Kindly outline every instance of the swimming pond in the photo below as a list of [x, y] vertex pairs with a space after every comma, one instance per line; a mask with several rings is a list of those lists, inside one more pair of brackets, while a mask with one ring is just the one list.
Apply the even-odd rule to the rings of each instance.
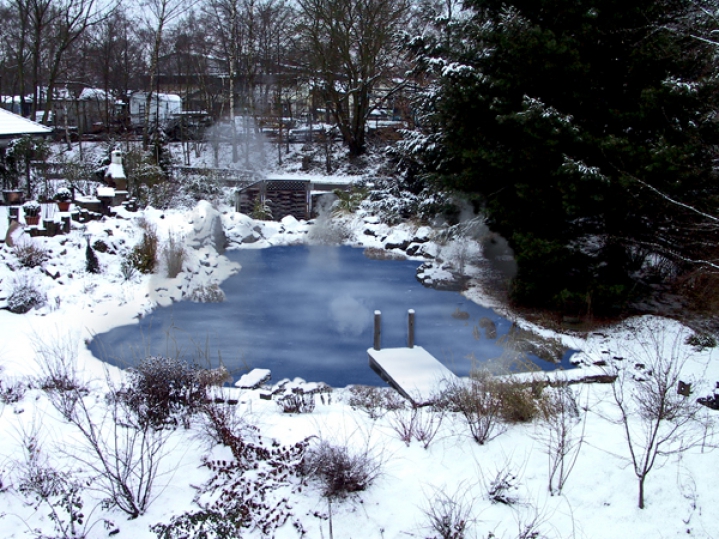
[[559, 363], [544, 361], [533, 355], [521, 331], [491, 310], [473, 303], [457, 292], [440, 291], [424, 287], [415, 277], [420, 261], [373, 260], [366, 257], [360, 248], [322, 246], [288, 246], [229, 251], [225, 254], [243, 268], [221, 285], [227, 300], [220, 303], [177, 302], [168, 307], [158, 308], [134, 325], [119, 327], [95, 337], [88, 346], [96, 357], [122, 367], [133, 365], [147, 355], [164, 355], [215, 367], [221, 361], [236, 378], [251, 368], [266, 368], [272, 370], [272, 380], [299, 377], [309, 381], [323, 381], [336, 388], [352, 384], [385, 385], [368, 365], [367, 350], [373, 344], [373, 312], [382, 311], [382, 348], [405, 347], [407, 339], [407, 310], [415, 309], [415, 343], [423, 347], [458, 375], [465, 376], [475, 366], [490, 359], [515, 365], [529, 359], [545, 370], [569, 366], [570, 351], [557, 350]]

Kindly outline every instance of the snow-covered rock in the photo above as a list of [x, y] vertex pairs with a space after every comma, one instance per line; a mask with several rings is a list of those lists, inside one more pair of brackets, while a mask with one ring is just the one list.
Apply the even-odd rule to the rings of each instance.
[[384, 240], [385, 248], [388, 249], [399, 249], [403, 250], [407, 248], [412, 241], [412, 237], [407, 231], [400, 229], [396, 229]]
[[196, 249], [205, 246], [211, 246], [220, 254], [224, 252], [227, 239], [224, 230], [220, 213], [207, 201], [200, 201], [195, 208], [191, 223], [193, 227], [187, 239], [188, 245]]
[[256, 389], [271, 379], [271, 371], [267, 369], [254, 368], [248, 373], [243, 375], [234, 385], [239, 388], [248, 389]]
[[20, 245], [29, 238], [24, 231], [24, 227], [16, 221], [12, 221], [12, 223], [10, 224], [5, 237], [5, 244], [9, 247], [13, 247], [17, 245]]

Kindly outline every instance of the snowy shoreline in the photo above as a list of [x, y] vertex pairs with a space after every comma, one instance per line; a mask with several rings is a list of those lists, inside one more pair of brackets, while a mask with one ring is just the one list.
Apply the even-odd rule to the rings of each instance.
[[[417, 441], [403, 442], [396, 433], [398, 415], [388, 414], [375, 420], [350, 405], [351, 390], [339, 389], [317, 398], [313, 413], [286, 414], [273, 401], [262, 399], [262, 390], [213, 389], [214, 397], [237, 402], [234, 414], [259, 430], [264, 439], [292, 445], [309, 438], [366, 449], [382, 463], [382, 472], [369, 489], [332, 504], [335, 537], [403, 538], [432, 536], [427, 524], [427, 508], [442, 492], [465, 503], [478, 537], [513, 538], [530, 523], [546, 538], [674, 537], [678, 536], [715, 537], [719, 511], [712, 499], [719, 474], [713, 463], [713, 432], [705, 432], [706, 444], [665, 458], [647, 482], [647, 509], [636, 508], [636, 479], [627, 460], [627, 449], [612, 401], [610, 384], [573, 385], [583, 422], [584, 441], [574, 470], [560, 496], [547, 491], [547, 458], [541, 421], [507, 425], [506, 432], [482, 446], [474, 442], [458, 414], [447, 414], [435, 439], [426, 449]], [[91, 355], [85, 343], [93, 336], [118, 325], [131, 324], [157, 306], [189, 296], [195, 288], [219, 283], [240, 269], [207, 245], [192, 248], [182, 273], [172, 279], [151, 275], [124, 280], [119, 266], [121, 254], [96, 253], [104, 273], [95, 276], [85, 272], [85, 242], [102, 239], [112, 251], [122, 252], [140, 240], [139, 216], [155, 226], [162, 242], [172, 233], [189, 239], [205, 208], [201, 212], [147, 210], [141, 214], [90, 223], [69, 235], [35, 240], [51, 252], [44, 269], [26, 270], [47, 295], [47, 305], [20, 316], [1, 310], [0, 378], [6, 387], [43, 376], [36, 352], [44, 346], [74, 353], [75, 368], [92, 392], [85, 398], [100, 415], [110, 380], [117, 384], [125, 375]], [[45, 506], [29, 504], [17, 488], [26, 465], [27, 436], [34, 430], [46, 460], [59, 469], [81, 473], [69, 454], [83, 444], [41, 389], [30, 387], [19, 401], [0, 404], [0, 478], [3, 483], [2, 536], [9, 538], [33, 537], [35, 527], [51, 533], [53, 525]], [[643, 327], [683, 354], [693, 354], [684, 366], [683, 378], [694, 383], [693, 397], [708, 394], [719, 377], [719, 368], [711, 349], [696, 353], [682, 342], [688, 331], [675, 321], [642, 316], [584, 337], [559, 334], [516, 319], [521, 326], [580, 350], [583, 363], [594, 367], [575, 370], [583, 374], [604, 372], [600, 364], [627, 370], [637, 379], [646, 374], [639, 366], [647, 354], [640, 336]], [[157, 537], [148, 527], [197, 508], [195, 487], [210, 479], [206, 459], [232, 459], [229, 449], [208, 442], [199, 424], [171, 432], [152, 501], [144, 515], [132, 520], [116, 509], [96, 511], [113, 522], [122, 537], [145, 539]], [[230, 248], [260, 248], [306, 243], [313, 226], [288, 218], [280, 222], [259, 222], [226, 209], [220, 213]], [[310, 482], [308, 486], [283, 486], [277, 491], [288, 500], [290, 519], [271, 534], [279, 539], [299, 537], [297, 521], [308, 537], [320, 537], [328, 531], [328, 505], [319, 487]], [[350, 233], [349, 245], [378, 249], [386, 247], [388, 238], [401, 244], [418, 234], [418, 226], [387, 227], [368, 216], [352, 216], [342, 220]], [[3, 298], [18, 274], [15, 256], [4, 246], [0, 275]], [[506, 472], [510, 504], [493, 502], [486, 492], [495, 479]], [[497, 309], [476, 285], [464, 294], [471, 300]], [[101, 493], [90, 489], [83, 496], [89, 508], [101, 500]], [[90, 531], [88, 538], [108, 537], [100, 524]], [[247, 529], [247, 537], [263, 537], [260, 529]], [[424, 249], [451, 249], [426, 241]]]

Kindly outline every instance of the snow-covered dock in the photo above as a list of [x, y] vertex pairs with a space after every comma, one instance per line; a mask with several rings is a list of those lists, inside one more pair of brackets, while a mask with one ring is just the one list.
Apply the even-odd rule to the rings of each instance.
[[449, 369], [423, 348], [419, 346], [395, 348], [379, 350], [372, 348], [368, 349], [370, 367], [399, 392], [414, 403], [418, 405], [424, 404], [432, 400], [442, 389], [456, 381], [457, 377]]

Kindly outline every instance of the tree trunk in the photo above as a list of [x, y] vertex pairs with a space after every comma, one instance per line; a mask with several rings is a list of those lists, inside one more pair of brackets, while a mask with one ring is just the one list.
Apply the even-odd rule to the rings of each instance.
[[638, 506], [641, 510], [645, 508], [644, 501], [644, 484], [645, 478], [646, 476], [639, 477], [638, 501]]

